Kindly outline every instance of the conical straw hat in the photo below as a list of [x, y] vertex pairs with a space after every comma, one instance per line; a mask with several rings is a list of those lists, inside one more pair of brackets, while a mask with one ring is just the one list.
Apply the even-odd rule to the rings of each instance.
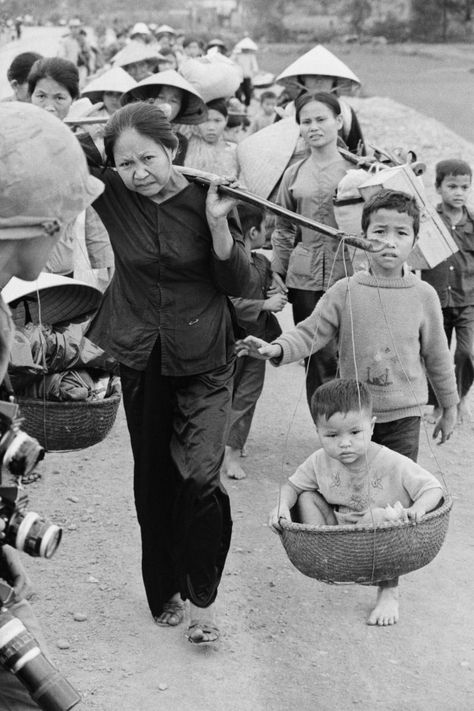
[[26, 316], [24, 302], [28, 302], [28, 311], [34, 323], [39, 323], [38, 292], [41, 312], [41, 321], [46, 324], [54, 324], [68, 322], [91, 314], [98, 308], [102, 297], [102, 292], [98, 289], [78, 280], [54, 274], [42, 272], [34, 282], [26, 281], [13, 277], [3, 289], [1, 293], [4, 300], [10, 306], [14, 322], [18, 325], [24, 325]]
[[156, 73], [142, 80], [132, 89], [124, 93], [121, 99], [122, 106], [135, 101], [142, 101], [157, 95], [157, 87], [164, 86], [170, 86], [178, 88], [185, 92], [186, 98], [184, 110], [180, 111], [175, 120], [176, 123], [191, 125], [201, 123], [205, 118], [207, 112], [207, 108], [203, 99], [200, 95], [195, 87], [180, 74], [174, 70], [168, 70]]
[[111, 59], [112, 66], [124, 67], [137, 62], [151, 60], [149, 61], [156, 60], [159, 56], [158, 50], [154, 48], [137, 41], [132, 40]]
[[339, 59], [322, 45], [318, 45], [299, 58], [285, 69], [276, 79], [277, 82], [287, 79], [304, 75], [322, 75], [331, 76], [346, 81], [352, 82], [359, 86], [361, 83], [357, 76], [348, 68], [346, 64]]
[[242, 50], [246, 50], [257, 51], [258, 47], [255, 42], [248, 37], [246, 37], [241, 40], [235, 45], [234, 50], [238, 51]]
[[94, 79], [83, 90], [81, 96], [88, 97], [93, 104], [102, 100], [104, 92], [118, 92], [123, 93], [136, 86], [137, 82], [124, 70], [119, 66], [115, 66]]
[[267, 199], [280, 179], [294, 152], [300, 132], [299, 127], [294, 118], [287, 118], [270, 125], [246, 138], [237, 145], [237, 154], [241, 171], [240, 175], [242, 183], [252, 192]]

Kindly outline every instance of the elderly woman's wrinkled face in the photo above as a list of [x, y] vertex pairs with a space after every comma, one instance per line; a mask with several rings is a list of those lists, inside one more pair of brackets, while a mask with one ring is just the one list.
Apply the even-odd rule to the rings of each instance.
[[60, 120], [64, 120], [70, 109], [73, 99], [67, 88], [50, 77], [46, 77], [41, 79], [37, 82], [34, 90], [31, 96], [31, 103], [57, 116]]
[[172, 151], [132, 128], [126, 128], [117, 139], [113, 150], [115, 165], [117, 170], [127, 188], [151, 199], [156, 198], [166, 186], [170, 178], [172, 170]]
[[159, 88], [159, 94], [154, 98], [150, 99], [150, 103], [153, 103], [162, 109], [170, 122], [172, 122], [178, 115], [181, 110], [183, 99], [183, 91], [177, 87], [167, 86], [163, 86]]

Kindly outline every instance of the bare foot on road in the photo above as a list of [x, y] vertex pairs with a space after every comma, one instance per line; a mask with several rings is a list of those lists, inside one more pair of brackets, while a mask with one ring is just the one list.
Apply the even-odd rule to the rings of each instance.
[[457, 424], [464, 424], [469, 423], [473, 421], [472, 412], [470, 408], [467, 400], [467, 396], [461, 397], [461, 399], [457, 409]]
[[398, 587], [393, 588], [379, 587], [378, 589], [376, 606], [369, 616], [367, 623], [369, 625], [389, 626], [398, 622], [399, 616], [399, 598]]
[[222, 467], [222, 472], [232, 479], [240, 480], [246, 478], [246, 473], [239, 462], [241, 455], [239, 450], [226, 445], [224, 460]]
[[188, 641], [193, 644], [206, 646], [208, 644], [218, 642], [220, 635], [219, 629], [216, 625], [214, 603], [206, 608], [199, 608], [190, 602], [190, 622], [187, 633]]
[[155, 623], [160, 626], [167, 627], [174, 627], [178, 625], [183, 621], [185, 612], [185, 604], [178, 592], [164, 604], [163, 609], [160, 615], [154, 617]]

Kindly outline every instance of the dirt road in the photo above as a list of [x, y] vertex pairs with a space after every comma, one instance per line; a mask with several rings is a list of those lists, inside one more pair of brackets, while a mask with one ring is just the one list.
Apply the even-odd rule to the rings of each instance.
[[[138, 531], [131, 500], [131, 460], [122, 412], [108, 440], [82, 453], [47, 455], [44, 481], [30, 486], [32, 503], [66, 527], [64, 541], [53, 561], [27, 561], [39, 594], [35, 606], [41, 616], [55, 661], [84, 695], [83, 709], [110, 711], [135, 709], [142, 711], [260, 711], [268, 709], [332, 711], [355, 708], [385, 711], [457, 711], [474, 706], [474, 653], [472, 637], [474, 545], [470, 539], [474, 496], [470, 482], [474, 426], [465, 424], [443, 448], [428, 444], [431, 427], [422, 438], [420, 463], [436, 471], [435, 455], [455, 500], [447, 541], [438, 558], [428, 567], [401, 579], [401, 622], [391, 629], [374, 629], [364, 624], [374, 598], [373, 589], [354, 586], [327, 586], [302, 576], [288, 561], [277, 537], [266, 526], [266, 514], [276, 499], [279, 483], [314, 448], [314, 435], [302, 392], [303, 368], [296, 364], [280, 369], [269, 368], [266, 387], [258, 408], [245, 464], [249, 479], [228, 484], [235, 522], [233, 544], [218, 600], [219, 620], [224, 635], [219, 650], [193, 648], [184, 637], [185, 628], [165, 630], [152, 625], [140, 580]], [[289, 313], [284, 315], [284, 325], [290, 323]]]
[[33, 51], [46, 56], [55, 56], [60, 38], [67, 30], [67, 28], [51, 27], [24, 27], [21, 40], [16, 40], [5, 45], [0, 45], [0, 99], [10, 95], [12, 93], [6, 77], [6, 71], [11, 62], [17, 54], [27, 51]]

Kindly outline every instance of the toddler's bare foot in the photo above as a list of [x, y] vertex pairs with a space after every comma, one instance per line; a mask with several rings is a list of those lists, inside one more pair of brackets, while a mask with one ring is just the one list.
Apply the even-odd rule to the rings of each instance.
[[471, 410], [467, 401], [467, 396], [461, 397], [461, 399], [457, 409], [457, 420], [458, 424], [463, 424], [472, 422], [472, 414]]
[[398, 587], [379, 587], [378, 589], [376, 605], [369, 617], [367, 623], [369, 625], [388, 626], [397, 623], [399, 618], [399, 598]]
[[427, 422], [431, 424], [435, 424], [441, 416], [442, 414], [442, 409], [437, 407], [433, 407], [432, 411], [425, 414], [424, 418]]
[[226, 446], [225, 451], [225, 455], [222, 470], [229, 478], [239, 480], [246, 478], [246, 473], [241, 466], [239, 462], [240, 456], [240, 449], [233, 448], [229, 446]]
[[241, 448], [240, 452], [240, 456], [244, 458], [248, 456], [248, 452], [246, 447], [245, 445]]

